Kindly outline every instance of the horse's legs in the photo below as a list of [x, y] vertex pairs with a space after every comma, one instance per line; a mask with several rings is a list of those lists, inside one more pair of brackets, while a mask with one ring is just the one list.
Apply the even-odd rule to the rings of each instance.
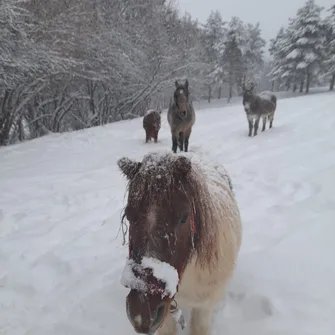
[[179, 134], [179, 147], [180, 151], [183, 151], [184, 147], [184, 134], [185, 133], [181, 132]]
[[184, 146], [185, 153], [186, 152], [188, 152], [189, 140], [189, 138], [191, 134], [192, 129], [191, 127], [185, 131]]
[[265, 131], [266, 127], [267, 116], [263, 116], [262, 118], [263, 124], [262, 131]]
[[271, 114], [269, 117], [269, 119], [270, 123], [269, 128], [272, 128], [273, 118], [274, 120], [274, 114]]
[[168, 314], [162, 326], [162, 327], [157, 330], [157, 335], [176, 335], [177, 333], [177, 328], [175, 319], [174, 319], [170, 313], [168, 313]]
[[194, 308], [191, 313], [190, 328], [190, 335], [210, 335], [211, 327], [211, 321], [212, 313], [213, 309], [211, 308], [201, 309], [203, 308]]
[[251, 116], [249, 116], [247, 117], [249, 126], [249, 132], [248, 136], [251, 137], [252, 135], [253, 124], [253, 120]]
[[260, 118], [260, 116], [258, 116], [255, 121], [254, 126], [254, 136], [258, 135], [257, 134], [259, 124]]
[[157, 143], [158, 135], [158, 131], [154, 131], [154, 137], [153, 135], [154, 139], [154, 142]]
[[174, 131], [172, 134], [172, 150], [175, 154], [176, 153], [178, 145], [178, 140], [177, 135]]
[[148, 143], [150, 139], [149, 133], [147, 129], [146, 131], [146, 143]]

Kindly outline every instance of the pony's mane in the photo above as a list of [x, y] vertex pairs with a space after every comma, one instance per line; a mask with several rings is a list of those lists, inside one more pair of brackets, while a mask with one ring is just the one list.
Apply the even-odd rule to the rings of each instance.
[[[169, 152], [167, 153], [152, 153], [144, 156], [141, 166], [135, 176], [128, 182], [127, 189], [128, 194], [131, 194], [125, 209], [129, 206], [134, 210], [139, 211], [144, 199], [147, 204], [155, 203], [162, 206], [171, 204], [171, 196], [174, 191], [178, 190], [184, 192], [194, 207], [194, 214], [196, 230], [194, 245], [197, 262], [202, 266], [209, 266], [214, 265], [218, 257], [216, 249], [217, 244], [218, 228], [214, 225], [215, 220], [211, 218], [215, 210], [211, 206], [210, 193], [207, 185], [199, 169], [187, 156], [176, 155]], [[177, 166], [181, 157], [185, 158], [191, 165], [191, 169], [186, 173], [182, 173], [183, 166]], [[190, 257], [194, 253], [190, 252]], [[186, 190], [190, 191], [187, 194]]]

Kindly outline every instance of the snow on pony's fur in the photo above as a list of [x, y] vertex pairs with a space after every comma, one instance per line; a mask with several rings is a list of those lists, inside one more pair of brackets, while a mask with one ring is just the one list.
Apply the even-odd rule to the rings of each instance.
[[[126, 299], [128, 318], [137, 332], [151, 334], [158, 330], [159, 335], [176, 335], [176, 323], [169, 311], [173, 299], [182, 306], [192, 309], [190, 326], [192, 335], [208, 335], [210, 331], [210, 317], [215, 306], [222, 299], [227, 283], [233, 272], [241, 242], [242, 229], [239, 209], [232, 190], [232, 184], [228, 173], [221, 165], [215, 164], [204, 156], [193, 156], [189, 154], [177, 155], [170, 153], [149, 153], [139, 163], [124, 157], [118, 161], [119, 167], [128, 180], [128, 198], [125, 210], [125, 215], [129, 223], [129, 259], [126, 267], [129, 272], [129, 261], [132, 262], [130, 272], [134, 273], [133, 282], [124, 283], [131, 289]], [[178, 272], [178, 281], [174, 283], [176, 295], [166, 294], [173, 292], [171, 277], [166, 279], [162, 271], [154, 273], [152, 266], [145, 266], [142, 261], [148, 258], [155, 259], [159, 263], [167, 263]], [[139, 289], [135, 286], [138, 280], [147, 287]]]

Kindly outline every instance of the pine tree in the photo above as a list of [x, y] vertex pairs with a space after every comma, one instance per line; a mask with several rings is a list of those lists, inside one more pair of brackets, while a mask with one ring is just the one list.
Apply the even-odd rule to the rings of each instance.
[[314, 0], [307, 0], [304, 6], [298, 10], [297, 15], [292, 22], [292, 33], [294, 49], [287, 55], [287, 59], [294, 61], [296, 72], [302, 75], [306, 80], [306, 87], [305, 92], [308, 93], [311, 81], [317, 77], [320, 73], [322, 63], [325, 59], [325, 55], [323, 50], [325, 30], [321, 18], [321, 12], [323, 8], [317, 5]]
[[244, 51], [243, 59], [245, 66], [245, 77], [254, 82], [256, 82], [260, 80], [261, 71], [264, 63], [263, 58], [264, 51], [263, 49], [266, 44], [265, 40], [261, 36], [261, 30], [258, 22], [257, 24], [253, 25], [248, 23], [245, 28], [245, 37], [243, 40], [245, 44], [243, 47]]
[[212, 94], [213, 86], [218, 83], [220, 87], [219, 97], [220, 99], [221, 86], [223, 79], [222, 72], [218, 71], [218, 67], [220, 60], [220, 54], [216, 48], [216, 45], [222, 41], [224, 37], [224, 26], [225, 24], [222, 19], [221, 15], [219, 11], [211, 11], [211, 12], [204, 27], [203, 38], [203, 42], [205, 53], [206, 62], [208, 63], [208, 73], [207, 71], [208, 79], [208, 101], [210, 102]]
[[236, 86], [241, 87], [245, 71], [243, 59], [243, 47], [245, 44], [245, 33], [244, 26], [241, 20], [237, 17], [233, 17], [229, 23], [224, 40], [219, 43], [216, 47], [221, 56], [221, 62], [218, 71], [220, 71], [225, 79], [225, 81], [229, 86], [229, 92], [228, 103], [231, 99], [233, 94], [233, 87]]
[[281, 27], [276, 37], [270, 41], [270, 46], [269, 50], [270, 54], [273, 58], [272, 63], [272, 69], [269, 74], [273, 80], [277, 82], [280, 88], [283, 84], [288, 90], [295, 77], [295, 72], [294, 65], [291, 60], [285, 57], [291, 52], [292, 48], [292, 35], [290, 29], [288, 28]]
[[333, 90], [334, 89], [335, 81], [335, 5], [328, 10], [331, 14], [326, 18], [325, 23], [326, 34], [325, 41], [325, 45], [326, 59], [325, 63], [326, 69], [326, 76], [330, 76], [330, 81], [329, 90]]

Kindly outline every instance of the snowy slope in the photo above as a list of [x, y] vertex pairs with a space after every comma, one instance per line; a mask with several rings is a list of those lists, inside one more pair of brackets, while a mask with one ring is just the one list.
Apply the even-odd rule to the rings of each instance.
[[[139, 159], [150, 150], [165, 150], [172, 147], [165, 112], [158, 144], [145, 144], [141, 118], [78, 132], [50, 136], [18, 145], [0, 149], [0, 335], [129, 335], [134, 334], [125, 312], [125, 297], [128, 291], [120, 285], [120, 278], [127, 254], [127, 250], [118, 234], [121, 210], [124, 204], [125, 181], [116, 167], [116, 160], [124, 155]], [[280, 335], [335, 335], [335, 131], [335, 94], [329, 93], [279, 100], [273, 129], [252, 138], [247, 137], [247, 122], [241, 105], [224, 108], [198, 111], [197, 120], [190, 142], [190, 151], [208, 151], [227, 167], [232, 177], [244, 224], [244, 238], [237, 268], [224, 304], [217, 309], [214, 320], [213, 335]]]

